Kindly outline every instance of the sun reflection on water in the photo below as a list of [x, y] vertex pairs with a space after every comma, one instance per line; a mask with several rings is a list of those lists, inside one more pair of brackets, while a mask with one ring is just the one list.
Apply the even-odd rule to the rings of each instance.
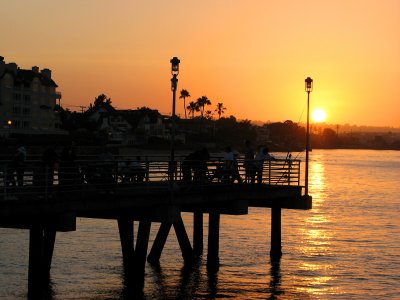
[[[329, 283], [333, 278], [327, 273], [334, 267], [325, 261], [323, 262], [318, 259], [319, 257], [329, 255], [331, 250], [332, 234], [327, 227], [330, 221], [322, 208], [325, 203], [327, 186], [325, 172], [325, 167], [323, 163], [319, 161], [317, 156], [310, 165], [309, 181], [310, 187], [310, 193], [313, 198], [313, 208], [309, 213], [305, 215], [305, 226], [299, 230], [304, 241], [300, 250], [306, 258], [299, 263], [300, 274], [299, 278], [302, 282], [297, 289], [310, 295], [318, 295], [332, 292]], [[309, 276], [302, 276], [305, 274]]]

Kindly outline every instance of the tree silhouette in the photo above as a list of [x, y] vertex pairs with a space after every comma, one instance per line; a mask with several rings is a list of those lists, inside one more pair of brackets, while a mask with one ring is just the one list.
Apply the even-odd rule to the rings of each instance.
[[191, 97], [190, 93], [185, 89], [182, 89], [180, 92], [180, 96], [179, 98], [184, 100], [184, 105], [185, 119], [187, 119], [186, 110], [186, 101], [185, 103], [186, 98]]
[[192, 115], [192, 120], [194, 117], [194, 115], [195, 111], [199, 111], [200, 110], [198, 105], [197, 102], [195, 102], [191, 101], [187, 107], [186, 107]]
[[207, 110], [206, 112], [205, 110], [205, 118], [208, 120], [212, 120], [213, 118], [213, 114], [211, 110]]
[[204, 116], [204, 112], [206, 104], [207, 105], [211, 105], [211, 101], [206, 97], [208, 96], [203, 96], [199, 98], [198, 97], [196, 104], [197, 104], [199, 108], [201, 113], [201, 117], [203, 118]]
[[106, 105], [104, 104], [110, 105], [112, 103], [111, 98], [108, 98], [105, 94], [101, 94], [95, 98], [94, 105], [96, 107], [100, 107]]
[[220, 119], [222, 114], [224, 114], [224, 112], [226, 109], [227, 108], [223, 106], [223, 103], [218, 103], [216, 107], [215, 112], [217, 112], [218, 116], [218, 119]]

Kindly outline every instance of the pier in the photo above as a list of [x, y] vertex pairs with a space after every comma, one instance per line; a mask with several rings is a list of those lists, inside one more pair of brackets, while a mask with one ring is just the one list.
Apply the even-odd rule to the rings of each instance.
[[[211, 159], [200, 167], [193, 164], [188, 173], [179, 157], [174, 165], [166, 158], [148, 158], [140, 163], [140, 170], [129, 171], [124, 167], [130, 158], [125, 158], [102, 161], [90, 159], [78, 161], [64, 169], [53, 170], [39, 161], [33, 160], [27, 161], [22, 181], [13, 185], [5, 167], [0, 171], [0, 227], [25, 229], [29, 230], [29, 250], [28, 294], [33, 297], [38, 293], [37, 289], [49, 276], [57, 232], [76, 231], [76, 218], [95, 218], [116, 220], [118, 224], [124, 268], [126, 274], [137, 278], [144, 275], [146, 261], [154, 264], [158, 264], [171, 229], [176, 232], [184, 264], [191, 264], [203, 253], [204, 239], [203, 232], [208, 229], [207, 267], [217, 270], [219, 265], [219, 232], [221, 215], [247, 215], [249, 207], [263, 207], [271, 209], [271, 239], [270, 254], [272, 258], [279, 258], [282, 254], [281, 237], [281, 209], [311, 209], [312, 205], [311, 197], [304, 194], [304, 188], [300, 182], [300, 161], [290, 159], [265, 161], [263, 167], [262, 183], [246, 178], [243, 161], [238, 161], [240, 180], [223, 170], [223, 162], [217, 159]], [[188, 234], [181, 216], [182, 212], [193, 213], [193, 232]], [[153, 244], [149, 245], [150, 231], [153, 223], [161, 223]], [[139, 222], [136, 238], [134, 234], [133, 221]], [[208, 228], [204, 228], [203, 217], [209, 217]]]

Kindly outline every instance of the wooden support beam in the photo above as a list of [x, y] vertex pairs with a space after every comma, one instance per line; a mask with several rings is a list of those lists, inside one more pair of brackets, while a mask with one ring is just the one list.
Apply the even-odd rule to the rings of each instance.
[[219, 236], [220, 218], [220, 214], [218, 213], [210, 213], [209, 216], [209, 225], [208, 244], [207, 268], [218, 269], [219, 267]]
[[118, 224], [119, 232], [122, 252], [123, 260], [123, 262], [125, 270], [129, 270], [132, 266], [134, 258], [134, 225], [133, 220], [132, 220], [128, 218], [120, 218], [117, 220]]
[[271, 245], [270, 256], [274, 258], [278, 258], [282, 255], [281, 244], [281, 208], [279, 207], [272, 207], [271, 212]]
[[203, 213], [201, 212], [196, 212], [195, 210], [193, 217], [194, 217], [193, 224], [193, 247], [194, 255], [199, 256], [203, 253]]
[[183, 222], [182, 218], [180, 218], [180, 220], [173, 223], [173, 224], [178, 241], [182, 252], [182, 256], [185, 262], [190, 264], [194, 262], [194, 254]]
[[154, 264], [158, 263], [161, 256], [161, 254], [165, 244], [171, 228], [172, 227], [172, 223], [168, 222], [162, 222], [159, 229], [156, 237], [154, 241], [153, 245], [147, 258], [147, 261]]
[[139, 224], [136, 244], [134, 257], [135, 269], [138, 273], [144, 273], [148, 246], [150, 232], [151, 226], [151, 222], [149, 221], [140, 221]]

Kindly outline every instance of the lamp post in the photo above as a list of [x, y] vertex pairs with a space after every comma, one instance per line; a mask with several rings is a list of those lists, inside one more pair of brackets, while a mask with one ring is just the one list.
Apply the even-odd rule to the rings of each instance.
[[171, 64], [171, 72], [172, 76], [171, 81], [171, 89], [173, 94], [172, 109], [172, 120], [171, 141], [170, 166], [170, 181], [172, 185], [172, 183], [174, 178], [175, 164], [175, 137], [176, 123], [175, 125], [176, 119], [175, 109], [176, 99], [176, 93], [178, 80], [177, 77], [179, 73], [179, 66], [180, 60], [176, 57], [174, 57], [170, 60]]
[[313, 80], [309, 77], [308, 76], [305, 80], [305, 90], [307, 93], [307, 120], [306, 139], [306, 158], [305, 177], [305, 195], [308, 196], [308, 178], [309, 158], [309, 138], [310, 134], [309, 129], [309, 106], [310, 92], [312, 91], [313, 87]]

